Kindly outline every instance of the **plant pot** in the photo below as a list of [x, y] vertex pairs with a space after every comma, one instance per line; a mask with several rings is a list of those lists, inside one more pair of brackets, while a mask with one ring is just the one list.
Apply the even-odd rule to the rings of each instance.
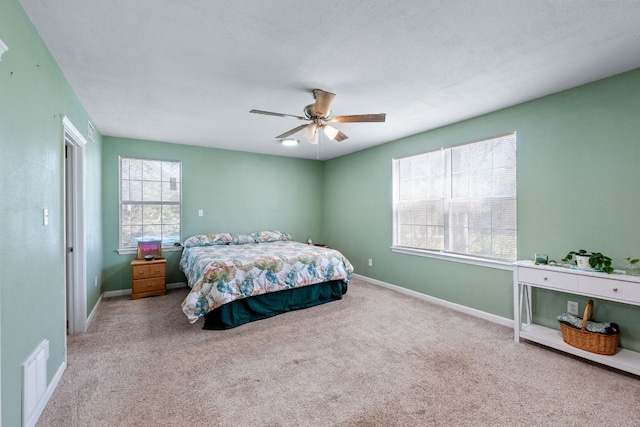
[[589, 258], [590, 260], [591, 255], [580, 255], [576, 254], [575, 256], [576, 260], [576, 264], [577, 268], [582, 269], [592, 269], [592, 268], [589, 263]]
[[635, 276], [640, 276], [640, 266], [636, 263], [632, 264], [630, 264], [626, 266], [624, 270], [625, 274]]

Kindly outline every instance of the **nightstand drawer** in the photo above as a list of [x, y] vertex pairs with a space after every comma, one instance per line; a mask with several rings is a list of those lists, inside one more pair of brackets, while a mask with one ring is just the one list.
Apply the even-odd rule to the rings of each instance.
[[138, 279], [150, 277], [150, 270], [149, 265], [137, 265], [132, 267], [132, 276], [133, 280]]
[[518, 281], [520, 282], [533, 284], [542, 287], [570, 291], [576, 291], [578, 288], [578, 279], [576, 275], [540, 269], [526, 268], [519, 268], [518, 275]]
[[163, 276], [159, 278], [139, 279], [133, 280], [132, 292], [135, 293], [146, 292], [160, 290], [165, 290], [165, 280]]
[[147, 277], [165, 277], [166, 263], [161, 263], [159, 264], [155, 264], [149, 265], [149, 276]]

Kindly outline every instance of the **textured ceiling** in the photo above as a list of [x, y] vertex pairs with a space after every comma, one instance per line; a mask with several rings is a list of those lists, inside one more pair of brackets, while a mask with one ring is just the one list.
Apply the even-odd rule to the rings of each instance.
[[[370, 1], [230, 0], [118, 0], [104, 1], [72, 0], [19, 0], [102, 135], [145, 139], [297, 157], [328, 159], [510, 106], [615, 74], [640, 67], [640, 1], [536, 0], [452, 0]], [[388, 113], [386, 123], [348, 123], [337, 125], [350, 138], [340, 143], [323, 139], [318, 147], [303, 142], [295, 147], [283, 147], [274, 137], [302, 123], [296, 119], [249, 114], [251, 108], [303, 116], [302, 107], [314, 101], [309, 90], [318, 88], [335, 93], [332, 114]]]

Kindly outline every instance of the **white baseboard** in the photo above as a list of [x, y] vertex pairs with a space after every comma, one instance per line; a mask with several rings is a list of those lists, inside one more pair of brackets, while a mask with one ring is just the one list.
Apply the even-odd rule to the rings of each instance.
[[[117, 297], [122, 296], [131, 295], [132, 291], [131, 289], [125, 289], [121, 290], [109, 291], [102, 293], [105, 298]], [[166, 289], [175, 289], [185, 287], [188, 285], [184, 282], [178, 282], [172, 283], [166, 285]]]
[[102, 301], [104, 294], [102, 294], [92, 310], [86, 321], [84, 330], [87, 331], [92, 321], [97, 313], [99, 307]]
[[131, 289], [122, 289], [124, 290], [107, 291], [102, 294], [104, 298], [109, 298], [123, 296], [129, 295], [132, 293]]
[[35, 426], [47, 404], [49, 400], [53, 394], [58, 385], [67, 366], [66, 357], [65, 353], [65, 361], [63, 361], [50, 383], [49, 383], [45, 392], [37, 406], [34, 410], [33, 416], [28, 420], [26, 420], [24, 426], [27, 427], [31, 427]]
[[513, 320], [475, 309], [431, 296], [415, 291], [364, 276], [357, 274], [353, 274], [353, 277], [367, 282], [376, 285], [390, 289], [413, 297], [439, 305], [476, 317], [511, 328], [513, 328]]

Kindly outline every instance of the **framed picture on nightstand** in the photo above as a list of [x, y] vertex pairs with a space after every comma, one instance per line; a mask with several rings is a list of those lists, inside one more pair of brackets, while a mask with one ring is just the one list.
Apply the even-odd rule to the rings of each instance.
[[150, 255], [156, 258], [162, 258], [162, 241], [143, 241], [138, 243], [137, 248], [137, 259], [145, 259], [145, 257]]

